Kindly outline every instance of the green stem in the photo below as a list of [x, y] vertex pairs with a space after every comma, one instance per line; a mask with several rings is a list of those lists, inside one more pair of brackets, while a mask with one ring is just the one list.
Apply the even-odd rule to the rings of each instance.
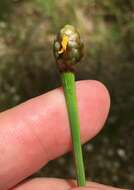
[[76, 93], [75, 80], [75, 76], [73, 72], [63, 72], [61, 75], [62, 83], [66, 100], [67, 107], [69, 119], [71, 131], [72, 140], [74, 156], [76, 170], [77, 180], [78, 186], [85, 186], [85, 174], [83, 160], [81, 144], [80, 137], [80, 124], [79, 119], [77, 102]]

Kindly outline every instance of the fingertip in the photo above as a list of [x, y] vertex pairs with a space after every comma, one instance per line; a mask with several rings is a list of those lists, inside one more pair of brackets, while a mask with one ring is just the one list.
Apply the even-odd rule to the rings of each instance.
[[82, 142], [86, 142], [89, 138], [90, 135], [90, 139], [91, 138], [97, 134], [101, 129], [103, 127], [109, 112], [110, 104], [110, 98], [109, 93], [107, 89], [101, 82], [93, 80], [88, 80], [84, 81], [81, 81], [77, 82], [77, 86], [78, 102], [80, 118], [80, 122], [82, 127], [81, 134]]

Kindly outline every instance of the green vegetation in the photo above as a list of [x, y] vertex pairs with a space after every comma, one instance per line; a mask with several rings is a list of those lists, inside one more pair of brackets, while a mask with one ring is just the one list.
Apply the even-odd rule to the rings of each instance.
[[[133, 189], [134, 179], [133, 175], [134, 167], [133, 165], [134, 161], [133, 151], [134, 147], [133, 141], [134, 135], [133, 125], [134, 111], [134, 89], [133, 85], [134, 77], [134, 66], [133, 62], [134, 58], [134, 0], [105, 0], [101, 1], [95, 0], [64, 0], [60, 1], [56, 0], [1, 0], [0, 3], [0, 110], [2, 111], [30, 98], [56, 87], [60, 84], [56, 64], [54, 67], [54, 59], [52, 55], [52, 49], [51, 45], [54, 38], [55, 32], [65, 24], [71, 24], [76, 25], [83, 37], [85, 48], [85, 56], [82, 62], [77, 67], [77, 79], [96, 79], [101, 81], [106, 85], [109, 90], [111, 95], [112, 104], [110, 115], [107, 122], [107, 126], [95, 140], [85, 146], [85, 155], [88, 159], [86, 166], [87, 175], [91, 179], [101, 182], [124, 187], [124, 188]], [[70, 159], [66, 157], [61, 161], [60, 159], [52, 163], [43, 171], [43, 175], [52, 176], [63, 177], [69, 177], [74, 175], [71, 169], [72, 168]], [[55, 173], [58, 170], [50, 169], [54, 166], [58, 168], [59, 173]], [[61, 167], [63, 162], [65, 166]], [[42, 175], [41, 171], [38, 175]], [[87, 168], [90, 164], [90, 169]]]
[[58, 67], [61, 77], [62, 85], [64, 90], [64, 94], [66, 101], [66, 105], [68, 113], [68, 117], [70, 125], [71, 136], [73, 151], [73, 155], [75, 164], [75, 168], [78, 186], [84, 186], [86, 185], [85, 172], [84, 166], [83, 155], [81, 146], [80, 131], [80, 125], [79, 112], [77, 102], [76, 90], [75, 81], [75, 65], [80, 61], [83, 56], [83, 44], [81, 40], [79, 32], [76, 29], [73, 25], [65, 25], [58, 33], [55, 38], [53, 46], [53, 51], [55, 58], [56, 63]]

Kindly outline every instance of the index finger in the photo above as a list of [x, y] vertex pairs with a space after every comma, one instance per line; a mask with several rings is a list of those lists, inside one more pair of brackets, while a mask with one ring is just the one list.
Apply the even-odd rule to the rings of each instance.
[[[65, 101], [62, 89], [60, 88], [50, 92], [46, 94], [33, 99], [16, 107], [5, 112], [1, 113], [0, 118], [1, 127], [0, 128], [0, 169], [0, 190], [6, 190], [19, 182], [37, 170], [49, 161], [61, 155], [70, 150], [71, 146], [71, 142], [68, 118]], [[80, 114], [81, 132], [81, 139], [83, 143], [93, 137], [99, 131], [103, 125], [108, 113], [109, 107], [109, 97], [108, 93], [106, 89], [101, 83], [94, 81], [82, 81], [77, 83], [78, 105]]]

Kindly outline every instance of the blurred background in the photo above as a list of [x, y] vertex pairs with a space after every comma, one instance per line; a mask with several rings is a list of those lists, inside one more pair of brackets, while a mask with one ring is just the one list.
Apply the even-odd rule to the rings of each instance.
[[[104, 83], [109, 90], [111, 97], [111, 108], [109, 116], [104, 128], [99, 135], [90, 142], [83, 146], [87, 178], [94, 181], [119, 187], [133, 189], [134, 187], [134, 104], [134, 12], [134, 0], [105, 0], [101, 1], [95, 0], [41, 0], [0, 0], [0, 111], [10, 108], [28, 99], [36, 96], [56, 87], [60, 86], [59, 74], [52, 53], [52, 45], [55, 33], [65, 24], [72, 24], [76, 26], [81, 34], [85, 45], [85, 55], [81, 63], [78, 65], [76, 70], [77, 80], [84, 79], [95, 79]], [[52, 161], [44, 168], [33, 176], [45, 176], [65, 178], [75, 177], [73, 163], [71, 154], [68, 154], [54, 161]]]

